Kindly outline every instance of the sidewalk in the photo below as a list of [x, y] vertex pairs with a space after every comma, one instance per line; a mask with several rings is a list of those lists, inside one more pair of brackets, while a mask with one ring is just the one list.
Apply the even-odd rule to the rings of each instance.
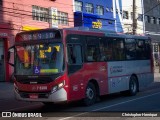
[[9, 98], [14, 98], [13, 84], [14, 83], [8, 82], [0, 82], [0, 100], [11, 99]]
[[160, 68], [156, 67], [154, 69], [154, 82], [160, 82], [160, 76], [159, 69]]

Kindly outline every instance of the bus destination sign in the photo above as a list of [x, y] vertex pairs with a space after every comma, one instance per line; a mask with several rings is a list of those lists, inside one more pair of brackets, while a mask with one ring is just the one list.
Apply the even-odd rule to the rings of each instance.
[[40, 32], [38, 33], [27, 33], [21, 34], [21, 37], [24, 38], [22, 39], [26, 41], [29, 40], [39, 40], [50, 39], [55, 38], [55, 33], [53, 32]]

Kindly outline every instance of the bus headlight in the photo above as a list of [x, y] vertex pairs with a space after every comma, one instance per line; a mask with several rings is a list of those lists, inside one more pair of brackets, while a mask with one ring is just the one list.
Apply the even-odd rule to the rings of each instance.
[[62, 82], [56, 85], [52, 88], [51, 93], [53, 93], [62, 88], [65, 84], [65, 82], [63, 80]]

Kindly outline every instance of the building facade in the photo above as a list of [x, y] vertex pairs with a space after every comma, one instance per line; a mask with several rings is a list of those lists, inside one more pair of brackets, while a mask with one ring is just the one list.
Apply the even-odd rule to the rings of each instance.
[[144, 5], [145, 26], [145, 33], [150, 36], [152, 40], [153, 50], [153, 54], [155, 62], [155, 65], [158, 65], [158, 58], [160, 58], [160, 0], [145, 0]]
[[[123, 31], [124, 33], [133, 34], [133, 0], [115, 0], [117, 4], [118, 2], [122, 3], [120, 5], [122, 6], [120, 6], [122, 9], [121, 14], [118, 14], [120, 19], [117, 24], [118, 26], [119, 24], [122, 25], [123, 29]], [[138, 34], [144, 34], [144, 24], [143, 20], [144, 22], [143, 15], [144, 10], [143, 7], [143, 0], [135, 0], [135, 13], [134, 11], [135, 15], [135, 33]], [[119, 7], [115, 8], [118, 9], [118, 8]], [[120, 20], [120, 24], [119, 22]]]
[[74, 25], [75, 27], [80, 26], [88, 27], [90, 28], [104, 30], [116, 31], [123, 32], [122, 27], [120, 23], [117, 27], [116, 22], [117, 20], [117, 24], [118, 23], [120, 19], [118, 18], [119, 16], [115, 14], [121, 13], [120, 12], [121, 8], [121, 2], [118, 1], [118, 5], [117, 6], [119, 7], [119, 11], [116, 12], [116, 6], [115, 0], [74, 0], [73, 6], [74, 10]]
[[[11, 1], [5, 0], [0, 0], [0, 18], [1, 16], [0, 23], [0, 71], [1, 75], [0, 76], [0, 81], [5, 81], [5, 80], [9, 81], [11, 76], [13, 72], [13, 68], [7, 64], [7, 51], [10, 46], [14, 45], [14, 39], [15, 35], [19, 32], [32, 30], [36, 29], [51, 28], [59, 28], [76, 27], [81, 26], [86, 27], [103, 30], [107, 30], [132, 34], [133, 30], [133, 0], [64, 0], [9, 0]], [[156, 6], [153, 10], [152, 8], [159, 3], [159, 0], [147, 0], [143, 3], [144, 0], [136, 0], [136, 7], [135, 14], [137, 22], [136, 27], [136, 34], [145, 34], [143, 33], [149, 34], [156, 43], [157, 46], [159, 40], [160, 22], [160, 7]], [[146, 11], [151, 10], [148, 12]]]
[[13, 45], [14, 45], [14, 39], [15, 35], [19, 32], [37, 29], [50, 28], [61, 28], [72, 27], [74, 26], [73, 11], [73, 1], [71, 0], [60, 0], [8, 0], [0, 0], [0, 18], [1, 16], [0, 23], [0, 74], [0, 81], [9, 81], [13, 72], [13, 68], [7, 64], [7, 52], [9, 47]]
[[[133, 30], [133, 0], [128, 0], [130, 1], [124, 0], [74, 0], [74, 24], [75, 28], [77, 26], [82, 26], [104, 30], [109, 30], [118, 32], [122, 32], [132, 34]], [[144, 22], [143, 15], [143, 0], [136, 0], [136, 6], [135, 17], [137, 18], [136, 27], [136, 34], [144, 34], [144, 27], [143, 20]]]
[[151, 36], [153, 40], [153, 42], [159, 42], [160, 40], [160, 0], [145, 0], [144, 4], [144, 8], [145, 22], [145, 33]]

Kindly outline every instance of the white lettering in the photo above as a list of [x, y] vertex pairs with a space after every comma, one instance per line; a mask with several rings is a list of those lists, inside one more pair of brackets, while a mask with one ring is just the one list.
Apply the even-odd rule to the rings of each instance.
[[28, 113], [28, 117], [42, 117], [41, 113]]
[[42, 117], [41, 113], [18, 113], [12, 112], [14, 113], [8, 112], [2, 112], [2, 117]]
[[122, 113], [122, 116], [127, 117], [157, 117], [159, 115], [156, 113]]

